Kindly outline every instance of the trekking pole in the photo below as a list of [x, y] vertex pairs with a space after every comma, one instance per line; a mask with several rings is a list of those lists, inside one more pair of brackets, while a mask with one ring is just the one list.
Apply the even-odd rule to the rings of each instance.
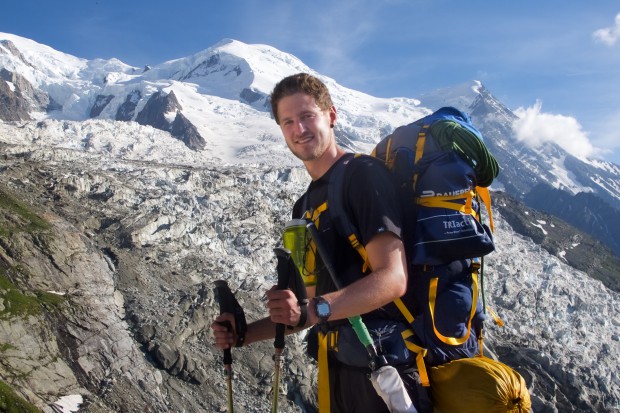
[[[282, 353], [285, 346], [285, 325], [280, 323], [276, 324], [276, 331], [274, 343], [274, 375], [273, 392], [271, 413], [277, 413], [278, 409], [279, 387]], [[289, 251], [279, 247], [274, 249], [274, 251], [278, 260], [277, 269], [278, 276], [277, 287], [278, 290], [282, 290], [288, 287], [289, 282], [288, 259], [291, 256]]]
[[[215, 299], [219, 304], [220, 310], [220, 314], [225, 313], [231, 313], [235, 316], [235, 320], [238, 336], [245, 334], [245, 330], [247, 326], [245, 322], [245, 316], [241, 307], [228, 286], [227, 282], [223, 280], [216, 280], [214, 289]], [[231, 349], [227, 347], [224, 351], [223, 362], [227, 388], [227, 397], [228, 413], [234, 413], [233, 399], [232, 378], [233, 380], [232, 358]], [[233, 327], [229, 321], [219, 323], [230, 331]]]
[[[385, 357], [379, 354], [372, 338], [360, 315], [348, 317], [348, 319], [359, 340], [365, 347], [371, 360], [369, 366], [372, 371], [371, 378], [373, 385], [388, 407], [391, 412], [404, 413], [418, 413], [412, 402], [397, 371], [394, 367], [389, 365]], [[309, 222], [306, 227], [327, 270], [334, 284], [339, 291], [343, 287], [337, 278], [330, 256], [321, 241], [316, 227], [313, 222]]]

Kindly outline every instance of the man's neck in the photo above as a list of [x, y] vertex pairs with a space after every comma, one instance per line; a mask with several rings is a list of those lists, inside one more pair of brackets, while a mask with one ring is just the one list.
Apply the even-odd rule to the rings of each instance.
[[309, 161], [303, 162], [306, 168], [308, 173], [313, 181], [315, 181], [323, 176], [346, 152], [345, 150], [337, 146], [335, 146], [325, 151], [325, 152], [320, 158]]

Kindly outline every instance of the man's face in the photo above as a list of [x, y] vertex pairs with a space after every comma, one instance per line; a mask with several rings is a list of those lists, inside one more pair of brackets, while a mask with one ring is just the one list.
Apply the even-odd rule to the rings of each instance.
[[334, 107], [329, 110], [321, 110], [312, 97], [303, 93], [298, 93], [282, 98], [278, 104], [278, 115], [282, 132], [289, 148], [294, 155], [303, 161], [310, 161], [320, 158], [330, 145], [335, 145], [331, 125], [336, 121], [336, 111]]

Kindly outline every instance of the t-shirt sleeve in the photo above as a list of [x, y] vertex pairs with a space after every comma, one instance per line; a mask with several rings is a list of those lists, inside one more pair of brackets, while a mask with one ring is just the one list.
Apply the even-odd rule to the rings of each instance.
[[390, 232], [401, 238], [402, 218], [401, 206], [391, 173], [380, 160], [366, 156], [353, 159], [345, 175], [345, 206], [355, 226], [359, 229], [362, 244], [367, 245], [375, 234], [385, 232]]

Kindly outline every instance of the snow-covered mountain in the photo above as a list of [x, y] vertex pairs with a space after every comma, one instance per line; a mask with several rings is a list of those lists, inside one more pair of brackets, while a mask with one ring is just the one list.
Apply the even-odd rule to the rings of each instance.
[[[171, 132], [179, 139], [186, 140], [183, 132], [174, 134], [173, 124], [180, 116], [186, 120], [182, 123], [196, 129], [196, 143], [188, 147], [201, 150], [201, 160], [220, 160], [227, 163], [295, 163], [281, 139], [279, 129], [270, 116], [268, 96], [276, 82], [287, 75], [303, 71], [319, 75], [296, 58], [268, 46], [244, 44], [233, 40], [225, 40], [212, 47], [192, 56], [141, 69], [128, 66], [114, 59], [89, 61], [72, 57], [26, 39], [6, 34], [0, 34], [0, 66], [9, 91], [8, 98], [26, 109], [4, 115], [3, 120], [53, 119], [60, 120], [78, 120], [97, 119], [135, 121]], [[334, 93], [335, 104], [340, 108], [339, 133], [352, 149], [365, 150], [394, 127], [421, 116], [429, 111], [419, 107], [414, 99], [380, 99], [342, 87], [330, 79], [325, 79]], [[33, 97], [31, 90], [48, 97], [47, 101]], [[156, 105], [157, 98], [166, 102]], [[168, 154], [162, 153], [163, 160]]]
[[[525, 375], [531, 387], [536, 412], [618, 411], [620, 383], [613, 373], [620, 352], [618, 263], [600, 245], [565, 223], [527, 206], [536, 205], [603, 239], [613, 249], [619, 223], [620, 171], [616, 164], [573, 157], [556, 145], [531, 148], [514, 138], [512, 126], [517, 117], [477, 81], [411, 98], [378, 98], [346, 88], [316, 72], [295, 57], [268, 46], [226, 40], [192, 56], [143, 68], [131, 67], [115, 59], [87, 61], [20, 37], [0, 32], [0, 296], [0, 345], [4, 361], [0, 374], [37, 406], [48, 406], [67, 393], [83, 395], [91, 411], [224, 411], [218, 360], [208, 338], [208, 323], [216, 312], [210, 284], [219, 277], [233, 284], [251, 320], [263, 314], [259, 294], [274, 282], [272, 250], [292, 202], [309, 180], [287, 149], [269, 112], [268, 96], [277, 79], [303, 70], [321, 77], [329, 86], [340, 116], [335, 135], [344, 147], [365, 152], [390, 131], [448, 104], [470, 113], [503, 170], [491, 189], [495, 189], [498, 251], [488, 256], [489, 302], [507, 320], [507, 329], [489, 328], [490, 348]], [[267, 411], [272, 343], [265, 343], [254, 352], [239, 350], [237, 396], [245, 411]], [[312, 411], [313, 373], [301, 359], [301, 342], [287, 348], [286, 385], [289, 393], [283, 411]], [[22, 318], [10, 303], [18, 291], [43, 302], [44, 313]], [[593, 273], [605, 282], [592, 281]]]
[[[129, 159], [172, 160], [198, 165], [214, 161], [230, 164], [300, 165], [286, 148], [277, 126], [271, 118], [268, 97], [275, 83], [284, 76], [303, 71], [319, 76], [328, 84], [339, 113], [336, 134], [340, 144], [354, 151], [369, 152], [373, 145], [397, 127], [411, 122], [442, 106], [452, 105], [471, 114], [503, 170], [492, 188], [504, 190], [527, 204], [558, 216], [597, 238], [620, 256], [620, 243], [615, 235], [620, 231], [620, 167], [609, 162], [574, 157], [557, 145], [549, 143], [533, 148], [516, 139], [512, 124], [518, 117], [500, 102], [478, 81], [431, 92], [417, 98], [378, 98], [340, 86], [335, 80], [322, 76], [295, 57], [266, 45], [251, 45], [228, 39], [191, 56], [143, 68], [132, 67], [115, 59], [90, 61], [71, 56], [22, 37], [0, 32], [0, 94], [5, 103], [0, 110], [1, 127], [12, 142], [27, 143], [37, 138], [39, 144], [111, 152]], [[134, 127], [112, 123], [113, 121], [134, 122], [167, 132], [161, 136], [158, 131], [138, 132]], [[53, 141], [41, 140], [38, 130], [43, 127], [52, 132]], [[559, 204], [552, 203], [544, 194], [558, 190]], [[144, 139], [161, 141], [161, 150], [143, 142]], [[182, 142], [190, 151], [170, 141], [170, 137]], [[579, 203], [580, 211], [569, 207], [574, 201]], [[115, 131], [110, 135], [99, 130]]]

